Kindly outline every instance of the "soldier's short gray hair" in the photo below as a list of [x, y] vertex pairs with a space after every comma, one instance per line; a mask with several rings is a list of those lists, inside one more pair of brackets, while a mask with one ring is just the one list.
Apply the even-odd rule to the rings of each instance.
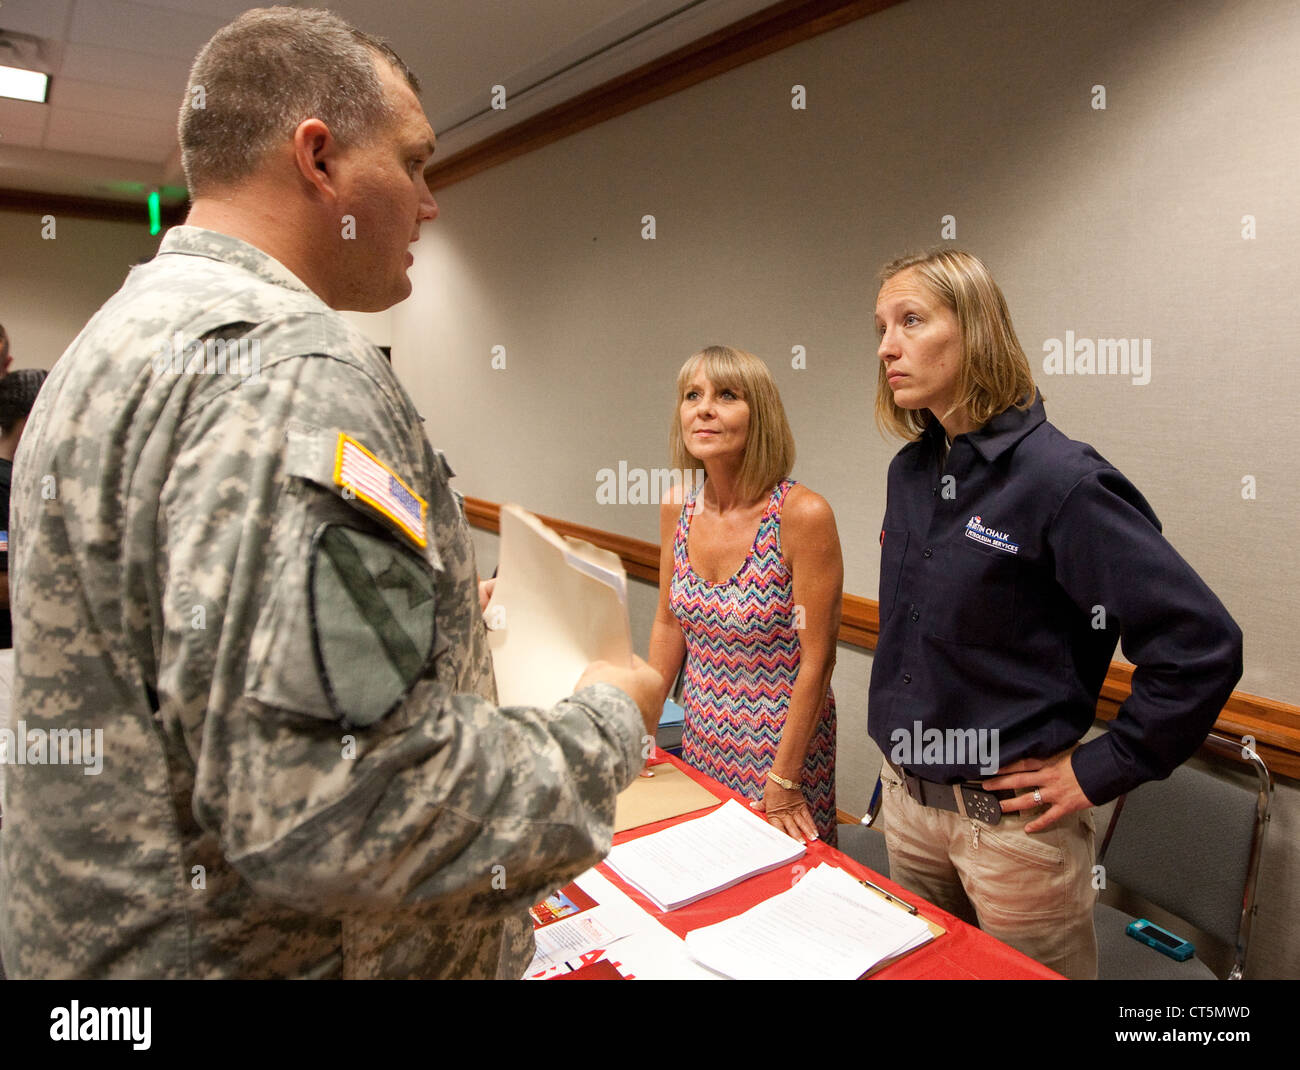
[[281, 7], [249, 9], [210, 38], [194, 61], [178, 122], [183, 165], [191, 195], [234, 184], [254, 173], [268, 150], [289, 136], [303, 120], [314, 117], [324, 122], [340, 145], [357, 144], [394, 118], [375, 67], [376, 54], [387, 60], [417, 95], [421, 89], [415, 75], [385, 42], [354, 28], [330, 11]]

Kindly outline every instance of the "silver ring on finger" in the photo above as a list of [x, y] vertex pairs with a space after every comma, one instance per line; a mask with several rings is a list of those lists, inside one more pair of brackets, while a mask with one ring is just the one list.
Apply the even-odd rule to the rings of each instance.
[[1035, 788], [1033, 794], [1033, 798], [1036, 805], [1041, 805], [1043, 801], [1041, 791], [1039, 788]]

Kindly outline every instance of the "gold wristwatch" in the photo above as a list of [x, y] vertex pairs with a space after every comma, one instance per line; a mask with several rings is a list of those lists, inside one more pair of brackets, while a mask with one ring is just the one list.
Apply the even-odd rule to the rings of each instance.
[[768, 774], [769, 779], [775, 782], [787, 790], [793, 790], [798, 786], [795, 782], [782, 777], [770, 770]]

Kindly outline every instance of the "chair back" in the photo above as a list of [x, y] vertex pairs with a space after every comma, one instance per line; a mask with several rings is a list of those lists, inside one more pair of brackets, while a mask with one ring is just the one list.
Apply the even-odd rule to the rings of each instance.
[[1267, 768], [1256, 753], [1244, 754], [1241, 742], [1212, 733], [1206, 744], [1215, 752], [1253, 767], [1259, 790], [1249, 790], [1187, 766], [1178, 767], [1168, 779], [1146, 783], [1125, 796], [1116, 807], [1099, 859], [1108, 880], [1112, 880], [1237, 950], [1236, 974], [1244, 964], [1264, 830], [1273, 786]]

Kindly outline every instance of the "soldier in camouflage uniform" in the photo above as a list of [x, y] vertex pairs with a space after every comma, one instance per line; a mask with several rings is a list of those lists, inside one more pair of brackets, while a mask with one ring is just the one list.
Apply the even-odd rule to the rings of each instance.
[[[170, 230], [153, 262], [135, 269], [59, 360], [37, 402], [18, 458], [14, 491], [16, 678], [14, 715], [30, 740], [57, 728], [102, 729], [102, 769], [36, 760], [9, 767], [4, 812], [0, 952], [11, 977], [520, 977], [533, 952], [527, 906], [604, 855], [610, 844], [615, 796], [639, 771], [657, 675], [647, 668], [591, 667], [573, 696], [549, 710], [497, 708], [469, 535], [448, 464], [423, 436], [420, 418], [380, 352], [329, 307], [384, 307], [410, 290], [402, 260], [412, 230], [437, 212], [421, 176], [432, 133], [396, 59], [323, 12], [245, 14], [208, 44], [249, 51], [236, 34], [253, 18], [259, 41], [343, 27], [377, 76], [394, 128], [342, 147], [305, 122], [256, 169], [302, 195], [274, 202], [284, 225], [250, 220], [237, 192], [217, 204], [192, 173], [193, 225]], [[336, 222], [342, 212], [367, 220], [380, 246], [320, 257], [318, 217]], [[401, 242], [383, 245], [386, 220]]]

